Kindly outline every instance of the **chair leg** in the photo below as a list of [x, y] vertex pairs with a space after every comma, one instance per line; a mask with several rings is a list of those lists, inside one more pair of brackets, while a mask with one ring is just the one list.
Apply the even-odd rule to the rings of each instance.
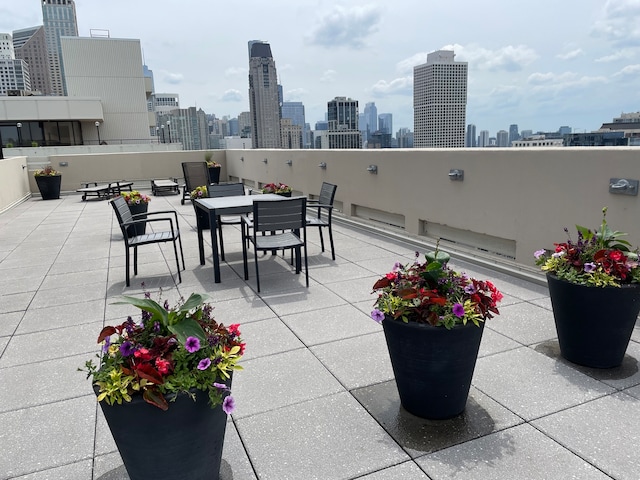
[[329, 232], [329, 236], [331, 249], [332, 255], [332, 259], [335, 260], [334, 239], [333, 241], [332, 227], [330, 223], [328, 227]]
[[180, 266], [176, 242], [174, 239], [173, 244], [174, 252], [176, 261], [179, 283], [182, 281], [181, 276]]
[[254, 258], [256, 274], [257, 290], [259, 293], [260, 291], [259, 270], [258, 264], [258, 260], [257, 249], [254, 243]]
[[137, 246], [135, 246], [134, 249], [134, 275], [136, 275], [138, 274], [137, 269]]
[[186, 270], [184, 258], [183, 248], [181, 240], [181, 236], [178, 236], [178, 240], [179, 244], [181, 257], [182, 261], [183, 270]]
[[218, 225], [219, 247], [220, 257], [222, 261], [225, 261], [224, 246], [223, 233], [222, 228], [221, 219], [222, 218], [218, 217], [217, 225]]
[[308, 262], [307, 248], [306, 239], [306, 234], [305, 237], [305, 241], [303, 246], [304, 256], [305, 268], [305, 272], [306, 286], [309, 287], [309, 283]]
[[129, 287], [130, 285], [130, 256], [129, 249], [130, 248], [126, 247], [126, 286]]
[[243, 224], [241, 226], [242, 230], [242, 234], [243, 256], [244, 280], [248, 280], [249, 276], [248, 275], [248, 263], [247, 252], [249, 240], [248, 235], [248, 226], [247, 229], [247, 237], [245, 237], [245, 225]]
[[319, 234], [321, 243], [321, 251], [324, 252], [325, 250], [323, 235], [322, 231], [322, 227], [318, 227]]

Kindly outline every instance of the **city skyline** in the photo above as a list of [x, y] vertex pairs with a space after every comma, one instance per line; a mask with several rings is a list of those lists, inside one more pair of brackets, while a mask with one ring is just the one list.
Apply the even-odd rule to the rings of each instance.
[[[430, 5], [419, 1], [373, 2], [342, 6], [336, 2], [297, 2], [295, 6], [248, 1], [221, 11], [214, 3], [184, 0], [178, 10], [173, 3], [157, 0], [150, 9], [148, 3], [117, 0], [106, 3], [75, 0], [79, 35], [90, 36], [90, 30], [109, 30], [112, 38], [140, 38], [146, 64], [154, 72], [156, 92], [178, 92], [182, 107], [196, 106], [219, 117], [235, 117], [249, 109], [248, 90], [247, 41], [258, 38], [270, 43], [286, 101], [303, 101], [308, 124], [324, 119], [328, 102], [339, 95], [355, 99], [362, 106], [374, 101], [379, 112], [392, 113], [394, 129], [413, 128], [413, 67], [426, 62], [426, 54], [439, 49], [454, 49], [457, 61], [469, 62], [467, 121], [495, 135], [498, 130], [508, 130], [511, 123], [536, 131], [555, 131], [564, 124], [576, 130], [593, 130], [623, 112], [640, 111], [640, 92], [632, 85], [640, 68], [640, 34], [635, 27], [640, 19], [640, 0], [586, 1], [576, 4], [541, 1], [533, 9], [516, 9], [504, 0], [495, 0], [490, 6], [473, 2], [464, 5], [464, 17], [444, 5]], [[40, 0], [26, 0], [18, 5], [0, 6], [0, 32], [6, 33], [43, 24]]]

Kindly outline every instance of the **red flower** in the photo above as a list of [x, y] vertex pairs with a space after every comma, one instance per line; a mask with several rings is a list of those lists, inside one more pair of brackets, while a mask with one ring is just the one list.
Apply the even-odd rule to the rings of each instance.
[[155, 365], [158, 371], [163, 375], [168, 375], [172, 370], [171, 362], [165, 359], [161, 358], [157, 358], [155, 361]]

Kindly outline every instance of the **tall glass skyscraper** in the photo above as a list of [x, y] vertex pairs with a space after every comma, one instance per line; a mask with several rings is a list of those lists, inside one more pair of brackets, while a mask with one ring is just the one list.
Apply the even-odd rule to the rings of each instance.
[[78, 36], [78, 32], [75, 5], [74, 0], [42, 0], [43, 21], [50, 73], [51, 85], [53, 95], [57, 95], [62, 96], [67, 94], [64, 76], [64, 69], [61, 60], [61, 47], [60, 36]]
[[468, 63], [454, 61], [454, 51], [441, 50], [427, 54], [427, 63], [414, 67], [414, 148], [432, 148], [465, 147], [465, 140]]
[[252, 142], [253, 148], [281, 148], [281, 130], [280, 121], [281, 115], [279, 93], [275, 63], [268, 43], [254, 40], [249, 42], [250, 57], [249, 62], [249, 97], [251, 120]]

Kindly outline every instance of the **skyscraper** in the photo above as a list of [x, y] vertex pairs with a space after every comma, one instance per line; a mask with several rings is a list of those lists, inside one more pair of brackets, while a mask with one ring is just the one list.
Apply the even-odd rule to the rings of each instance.
[[358, 101], [350, 98], [342, 97], [335, 97], [333, 100], [328, 102], [328, 148], [347, 148], [358, 149], [362, 148], [362, 134], [358, 127]]
[[509, 134], [506, 130], [501, 130], [497, 132], [496, 137], [496, 145], [499, 147], [508, 147], [512, 145], [509, 142]]
[[463, 147], [465, 143], [466, 110], [467, 94], [467, 63], [454, 61], [454, 51], [439, 50], [428, 54], [426, 64], [414, 67], [414, 148], [432, 148]]
[[520, 139], [519, 129], [517, 124], [511, 124], [509, 128], [509, 146], [511, 146], [512, 142]]
[[393, 133], [392, 120], [392, 113], [382, 113], [378, 115], [378, 130], [382, 132], [390, 135]]
[[302, 102], [283, 102], [281, 111], [283, 119], [291, 119], [293, 125], [297, 125], [301, 127], [302, 135], [302, 148], [310, 148], [310, 142], [309, 135], [310, 131], [307, 127], [308, 125], [305, 118], [305, 109]]
[[378, 130], [378, 121], [377, 108], [374, 102], [369, 102], [365, 104], [364, 113], [364, 125], [359, 126], [362, 131], [367, 131], [372, 133]]
[[30, 91], [31, 89], [29, 70], [27, 63], [21, 59], [16, 59], [14, 53], [14, 48], [11, 35], [7, 33], [0, 33], [0, 95], [7, 95], [9, 91]]
[[42, 0], [43, 22], [46, 42], [52, 88], [52, 94], [62, 96], [67, 94], [64, 73], [64, 69], [61, 59], [61, 46], [60, 37], [65, 36], [78, 36], [78, 32], [75, 5], [74, 0]]
[[489, 131], [487, 130], [481, 130], [478, 139], [478, 147], [488, 147], [490, 144], [489, 135]]
[[281, 148], [280, 109], [276, 67], [269, 44], [261, 41], [249, 41], [250, 52], [249, 67], [249, 99], [251, 118], [252, 144], [253, 148]]
[[22, 59], [28, 64], [31, 81], [31, 89], [46, 95], [52, 95], [53, 91], [51, 81], [45, 34], [43, 25], [29, 28], [13, 31], [13, 42], [16, 59]]
[[474, 124], [469, 124], [467, 127], [467, 132], [466, 136], [465, 145], [467, 147], [475, 147], [477, 146], [476, 125]]

